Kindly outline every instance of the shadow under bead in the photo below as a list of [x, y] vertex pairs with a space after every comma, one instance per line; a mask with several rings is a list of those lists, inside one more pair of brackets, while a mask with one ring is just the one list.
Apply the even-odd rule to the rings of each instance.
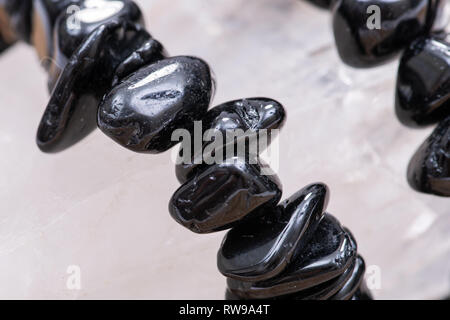
[[424, 126], [436, 123], [443, 119], [450, 114], [450, 44], [437, 36], [427, 38], [423, 37], [413, 42], [404, 52], [399, 66], [397, 83], [396, 88], [396, 113], [399, 120], [405, 125], [412, 127]]
[[417, 151], [411, 160], [409, 164], [407, 176], [409, 183], [415, 190], [440, 196], [450, 197], [450, 116], [440, 122], [438, 126]]
[[212, 165], [189, 180], [176, 191], [169, 202], [169, 211], [171, 215], [177, 222], [196, 233], [209, 233], [230, 228], [240, 222], [260, 214], [263, 207], [275, 208], [281, 197], [282, 187], [276, 175], [268, 176], [261, 173], [261, 164], [251, 164], [242, 159], [234, 158], [225, 163]]
[[[347, 64], [353, 67], [360, 68], [372, 67], [385, 63], [394, 57], [417, 37], [428, 34], [432, 28], [436, 16], [432, 10], [436, 10], [434, 0], [393, 0], [389, 1], [381, 0], [338, 0], [335, 5], [333, 11], [333, 29], [338, 52], [342, 60]], [[368, 27], [369, 20], [376, 11], [367, 12], [369, 5], [377, 6], [380, 10], [380, 29]]]
[[[195, 150], [195, 146], [194, 141], [183, 141], [177, 160], [176, 171], [176, 176], [180, 183], [184, 183], [190, 178], [199, 170], [208, 166], [203, 162], [205, 155], [205, 149], [209, 146], [214, 148], [214, 157], [221, 157], [217, 152], [222, 152], [221, 162], [227, 158], [227, 150], [232, 147], [234, 152], [231, 156], [238, 156], [237, 151], [238, 144], [244, 147], [247, 152], [256, 156], [261, 152], [260, 148], [266, 147], [272, 142], [271, 130], [276, 129], [281, 129], [284, 124], [286, 116], [286, 112], [281, 104], [274, 100], [266, 98], [248, 98], [224, 103], [209, 110], [201, 120], [202, 136], [209, 130], [213, 131], [214, 137], [211, 137], [211, 141], [204, 142], [199, 150]], [[265, 135], [260, 134], [261, 129], [265, 129]], [[260, 139], [264, 139], [265, 145], [259, 143]], [[183, 152], [189, 156], [184, 160]], [[218, 134], [221, 138], [221, 144], [217, 139]], [[195, 161], [198, 158], [203, 161]], [[243, 130], [240, 133], [236, 130]]]
[[21, 40], [26, 42], [30, 42], [31, 24], [32, 0], [0, 0], [0, 37], [5, 43], [12, 44], [17, 40]]
[[[49, 51], [48, 56], [52, 58], [52, 62], [49, 66], [49, 87], [51, 91], [63, 68], [72, 55], [83, 42], [87, 36], [100, 26], [111, 21], [116, 21], [120, 22], [125, 21], [131, 24], [138, 24], [142, 30], [145, 26], [143, 17], [139, 8], [133, 1], [123, 0], [106, 1], [106, 0], [92, 0], [90, 1], [68, 1], [62, 12], [54, 23], [54, 29], [51, 40], [48, 46]], [[76, 3], [80, 9], [70, 9], [70, 3]], [[120, 48], [125, 51], [129, 50], [124, 47]], [[133, 51], [137, 47], [132, 47]], [[121, 52], [117, 51], [118, 55]]]
[[333, 3], [338, 0], [308, 0], [306, 1], [318, 7], [320, 7], [324, 9], [328, 9], [331, 8], [332, 4]]

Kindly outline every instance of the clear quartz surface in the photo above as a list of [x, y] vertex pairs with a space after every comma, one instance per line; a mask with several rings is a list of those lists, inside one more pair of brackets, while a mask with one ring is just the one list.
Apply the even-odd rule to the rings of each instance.
[[[173, 54], [197, 55], [210, 63], [219, 84], [214, 105], [240, 97], [265, 96], [281, 101], [288, 113], [287, 122], [280, 136], [280, 176], [286, 196], [313, 182], [322, 180], [329, 185], [331, 192], [329, 211], [351, 230], [358, 242], [358, 251], [363, 255], [373, 280], [373, 264], [381, 269], [381, 289], [371, 290], [376, 298], [392, 299], [439, 298], [450, 293], [450, 200], [416, 193], [407, 186], [406, 168], [411, 155], [433, 129], [412, 130], [402, 126], [394, 115], [394, 96], [397, 62], [373, 69], [355, 70], [344, 66], [339, 60], [333, 43], [329, 13], [295, 0], [142, 0], [138, 2], [146, 15], [148, 30]], [[19, 44], [0, 58], [0, 151], [0, 298], [37, 298], [78, 299], [110, 298], [175, 299], [223, 299], [226, 281], [216, 269], [216, 256], [223, 234], [197, 235], [182, 227], [172, 220], [167, 209], [169, 199], [178, 186], [172, 161], [174, 154], [150, 155], [135, 154], [114, 143], [98, 130], [72, 149], [56, 155], [47, 155], [40, 152], [35, 143], [35, 133], [47, 100], [46, 77], [32, 48]], [[73, 265], [81, 267], [81, 290], [70, 290], [68, 267]]]

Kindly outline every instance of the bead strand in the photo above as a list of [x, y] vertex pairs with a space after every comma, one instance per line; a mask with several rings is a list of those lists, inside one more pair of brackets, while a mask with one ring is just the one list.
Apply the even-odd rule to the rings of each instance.
[[[49, 75], [50, 100], [38, 129], [37, 144], [44, 152], [57, 152], [66, 149], [86, 136], [97, 126], [108, 136], [124, 147], [136, 152], [151, 153], [163, 152], [177, 144], [170, 138], [175, 129], [184, 129], [192, 133], [196, 121], [201, 120], [203, 130], [212, 129], [222, 133], [238, 129], [253, 132], [260, 140], [264, 132], [282, 128], [286, 117], [284, 109], [279, 102], [266, 98], [252, 98], [233, 101], [208, 109], [214, 95], [215, 83], [208, 64], [197, 58], [184, 56], [169, 57], [162, 45], [145, 31], [141, 12], [134, 2], [124, 0], [68, 1], [43, 0], [23, 1], [21, 6], [11, 6], [16, 1], [0, 0], [0, 10], [8, 19], [0, 20], [2, 43], [10, 45], [19, 40], [30, 42], [35, 48]], [[357, 247], [353, 235], [332, 216], [325, 212], [329, 196], [328, 187], [320, 183], [309, 185], [279, 204], [283, 190], [277, 176], [263, 174], [264, 165], [257, 153], [264, 150], [258, 149], [256, 153], [234, 154], [214, 164], [207, 162], [180, 162], [176, 167], [176, 175], [182, 185], [175, 193], [169, 203], [170, 214], [179, 223], [197, 233], [207, 233], [229, 229], [218, 253], [218, 268], [228, 279], [227, 299], [265, 298], [314, 299], [371, 299], [370, 294], [364, 284], [364, 261], [357, 253]], [[199, 150], [195, 150], [193, 159], [210, 147], [210, 143], [204, 143]], [[14, 34], [14, 41], [5, 41], [7, 33]], [[67, 9], [76, 4], [79, 9], [74, 13]], [[180, 151], [180, 157], [189, 145], [183, 144]], [[19, 30], [19, 26], [29, 26]]]

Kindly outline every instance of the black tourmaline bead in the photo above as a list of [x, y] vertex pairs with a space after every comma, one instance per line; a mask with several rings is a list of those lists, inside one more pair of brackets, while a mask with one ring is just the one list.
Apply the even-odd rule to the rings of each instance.
[[209, 233], [230, 228], [240, 221], [263, 213], [265, 206], [274, 209], [280, 199], [282, 192], [281, 185], [277, 176], [262, 175], [260, 164], [251, 164], [239, 158], [233, 158], [222, 164], [211, 165], [205, 170], [197, 174], [179, 188], [172, 197], [169, 204], [169, 212], [176, 221], [196, 233]]
[[363, 262], [356, 260], [357, 247], [352, 235], [345, 230], [336, 219], [329, 214], [325, 214], [312, 236], [303, 247], [296, 248], [291, 261], [278, 275], [267, 280], [252, 282], [228, 278], [228, 290], [241, 299], [261, 299], [279, 297], [283, 298], [314, 299], [331, 299], [335, 295], [340, 294], [349, 299], [358, 288], [364, 271]]
[[371, 294], [364, 281], [363, 281], [358, 289], [355, 293], [352, 298], [352, 300], [373, 300], [372, 294]]
[[4, 51], [8, 49], [11, 45], [13, 43], [9, 42], [8, 42], [0, 36], [0, 54]]
[[409, 183], [415, 190], [422, 192], [443, 196], [450, 197], [450, 117], [442, 121], [427, 140], [422, 145], [414, 155], [409, 165], [407, 174]]
[[96, 123], [98, 106], [103, 96], [110, 88], [115, 75], [114, 71], [116, 67], [144, 42], [150, 40], [150, 35], [138, 25], [129, 23], [125, 21], [112, 21], [102, 25], [89, 35], [71, 57], [64, 69], [55, 87], [40, 124], [37, 135], [37, 145], [45, 152], [57, 152], [69, 147], [79, 141], [95, 129]]
[[322, 218], [328, 202], [328, 188], [322, 184], [312, 184], [299, 191], [275, 208], [267, 208], [263, 210], [257, 219], [252, 219], [240, 224], [228, 232], [218, 253], [218, 268], [225, 276], [244, 281], [260, 281], [274, 277], [282, 271], [290, 261], [295, 251], [304, 246], [312, 236]]
[[450, 45], [447, 41], [441, 40], [436, 36], [431, 38], [420, 38], [413, 42], [404, 53], [399, 66], [398, 77], [396, 91], [396, 112], [399, 119], [403, 124], [413, 127], [429, 125], [438, 122], [450, 114]]
[[180, 56], [161, 60], [153, 64], [143, 67], [128, 77], [124, 79], [105, 96], [98, 110], [98, 127], [107, 135], [121, 145], [133, 151], [147, 153], [159, 153], [167, 150], [178, 142], [172, 140], [172, 134], [175, 129], [184, 129], [191, 130], [195, 120], [200, 120], [206, 112], [214, 93], [214, 83], [209, 66], [202, 60], [194, 57]]
[[[266, 98], [249, 98], [224, 103], [209, 110], [203, 118], [201, 123], [202, 133], [206, 133], [209, 130], [213, 130], [215, 134], [220, 135], [221, 141], [215, 141], [216, 137], [212, 137], [211, 141], [205, 142], [198, 151], [195, 148], [194, 141], [188, 142], [183, 141], [176, 167], [176, 175], [180, 183], [185, 183], [199, 168], [203, 168], [208, 165], [202, 161], [194, 161], [196, 157], [203, 161], [205, 148], [214, 146], [216, 153], [219, 149], [223, 157], [221, 161], [226, 159], [227, 152], [226, 148], [232, 147], [235, 150], [232, 156], [237, 156], [234, 141], [241, 140], [241, 144], [246, 146], [245, 150], [254, 155], [264, 150], [259, 150], [258, 145], [259, 133], [261, 129], [267, 129], [265, 137], [261, 135], [261, 140], [267, 137], [266, 146], [271, 143], [271, 129], [281, 129], [285, 121], [286, 114], [282, 105], [278, 102], [274, 100]], [[189, 155], [183, 160], [183, 152]], [[234, 134], [238, 134], [236, 139], [233, 138]], [[243, 130], [239, 135], [237, 130]], [[233, 141], [233, 143], [226, 144], [229, 141]], [[213, 154], [216, 158], [220, 156]]]
[[[412, 41], [418, 37], [427, 33], [431, 30], [435, 16], [434, 8], [429, 0], [375, 0], [371, 1], [363, 0], [340, 0], [334, 6], [333, 27], [337, 49], [342, 60], [347, 64], [354, 67], [362, 68], [376, 66], [388, 61], [396, 55]], [[372, 5], [377, 5], [381, 12], [380, 20], [381, 24], [380, 29], [369, 29], [368, 20], [374, 13], [367, 13], [368, 7]]]

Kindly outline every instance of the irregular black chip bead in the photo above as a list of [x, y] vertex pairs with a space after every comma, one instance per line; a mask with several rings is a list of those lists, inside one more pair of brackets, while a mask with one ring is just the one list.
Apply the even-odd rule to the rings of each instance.
[[[363, 279], [363, 275], [365, 271], [365, 263], [361, 256], [358, 255], [353, 261], [351, 265], [339, 276], [331, 280], [319, 284], [315, 286], [301, 291], [297, 293], [276, 297], [274, 298], [277, 300], [287, 300], [285, 299], [294, 300], [350, 300], [356, 295], [358, 290], [362, 291], [365, 286]], [[369, 294], [366, 299], [370, 301]]]
[[178, 142], [172, 140], [172, 134], [175, 129], [183, 129], [192, 130], [193, 122], [202, 118], [206, 112], [214, 93], [214, 83], [209, 66], [202, 60], [194, 57], [180, 56], [161, 60], [155, 63], [141, 68], [114, 87], [104, 98], [98, 110], [98, 127], [107, 135], [121, 145], [133, 151], [147, 153], [159, 153], [167, 150]]
[[[260, 138], [265, 139], [266, 146], [270, 144], [271, 140], [271, 134], [273, 129], [281, 129], [284, 124], [286, 116], [285, 110], [281, 104], [274, 100], [266, 98], [249, 98], [224, 103], [209, 110], [202, 119], [201, 128], [203, 134], [210, 130], [214, 130], [214, 134], [220, 135], [221, 139], [216, 141], [216, 137], [212, 137], [210, 141], [204, 142], [200, 150], [195, 150], [194, 141], [188, 142], [183, 141], [176, 167], [176, 175], [180, 183], [185, 183], [196, 171], [200, 167], [205, 167], [204, 160], [204, 150], [209, 146], [214, 147], [215, 152], [222, 152], [222, 161], [227, 158], [227, 152], [226, 148], [234, 147], [234, 153], [230, 156], [238, 156], [235, 142], [227, 144], [228, 141], [235, 141], [240, 140], [240, 142], [247, 152], [255, 155], [264, 150], [260, 150], [258, 142], [260, 137], [259, 133], [261, 129], [266, 129], [266, 135]], [[238, 133], [237, 129], [243, 132], [235, 137], [233, 133]], [[214, 153], [215, 160], [220, 156]], [[186, 159], [183, 158], [183, 152], [187, 155]], [[194, 161], [198, 157], [200, 161]]]
[[409, 184], [417, 191], [448, 197], [450, 196], [450, 117], [446, 117], [421, 146], [410, 161], [407, 175]]
[[404, 52], [399, 66], [396, 90], [396, 113], [399, 120], [405, 125], [415, 127], [428, 125], [436, 123], [450, 114], [450, 45], [447, 41], [441, 40], [437, 36], [428, 38], [422, 37], [413, 42]]
[[309, 2], [319, 7], [326, 9], [330, 8], [332, 4], [333, 3], [338, 0], [306, 0]]
[[[363, 0], [340, 0], [335, 4], [333, 18], [333, 28], [337, 49], [342, 60], [347, 64], [354, 67], [361, 68], [376, 66], [386, 62], [396, 55], [412, 41], [418, 37], [428, 33], [432, 26], [434, 17], [429, 0], [375, 0], [371, 1]], [[369, 29], [368, 20], [373, 13], [367, 13], [367, 8], [373, 4], [381, 10], [381, 29]]]
[[325, 282], [335, 279], [343, 274], [349, 267], [351, 268], [356, 256], [356, 244], [351, 234], [346, 232], [335, 218], [327, 213], [320, 222], [311, 239], [305, 246], [296, 250], [291, 261], [281, 273], [270, 279], [257, 282], [250, 282], [227, 278], [228, 289], [234, 294], [243, 299], [262, 299], [286, 295], [296, 293], [307, 289], [316, 288], [304, 293], [305, 298], [320, 292], [322, 295], [327, 288], [331, 289], [335, 287]]
[[351, 277], [356, 266], [357, 260], [355, 259], [352, 263], [350, 267], [345, 270], [341, 275], [333, 279], [319, 284], [296, 293], [275, 297], [275, 299], [280, 300], [284, 300], [288, 299], [293, 300], [330, 300], [347, 284]]
[[148, 40], [150, 36], [146, 31], [137, 25], [122, 21], [112, 21], [102, 25], [89, 35], [73, 55], [65, 67], [56, 84], [39, 126], [37, 134], [37, 143], [40, 149], [45, 152], [57, 152], [68, 148], [82, 139], [96, 128], [97, 110], [98, 106], [104, 94], [110, 89], [114, 76], [114, 69], [144, 41]]
[[221, 273], [228, 277], [244, 281], [259, 281], [271, 278], [280, 273], [290, 262], [295, 251], [301, 249], [310, 239], [322, 218], [329, 199], [328, 188], [323, 184], [312, 184], [299, 191], [283, 202], [275, 209], [268, 207], [256, 218], [250, 219], [245, 223], [240, 224], [228, 232], [222, 243], [221, 247], [218, 253], [218, 267]]
[[263, 212], [264, 207], [274, 208], [281, 198], [282, 188], [277, 176], [271, 176], [263, 175], [261, 171], [261, 164], [250, 164], [242, 159], [234, 158], [228, 162], [212, 165], [192, 178], [180, 187], [171, 198], [169, 205], [169, 211], [171, 215], [177, 222], [196, 233], [208, 233], [226, 229], [231, 227], [243, 219], [258, 215]]
[[445, 30], [447, 26], [450, 21], [450, 15], [448, 14], [450, 9], [450, 2], [447, 0], [430, 0], [430, 8], [428, 18], [431, 23], [432, 21], [432, 31], [437, 32], [441, 32]]

